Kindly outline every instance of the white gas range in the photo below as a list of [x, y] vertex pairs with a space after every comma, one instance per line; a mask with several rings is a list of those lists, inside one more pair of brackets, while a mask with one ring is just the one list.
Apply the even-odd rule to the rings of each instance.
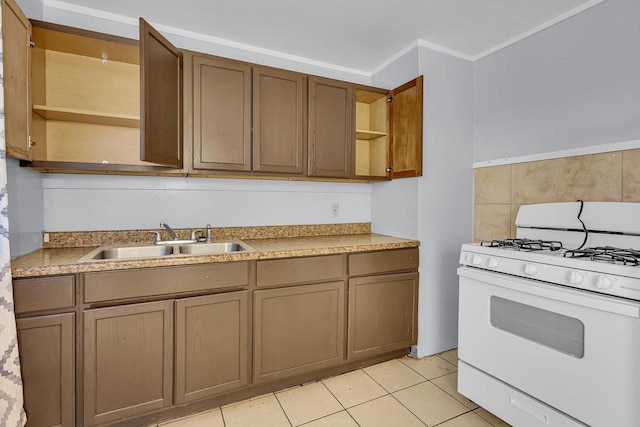
[[463, 245], [460, 256], [459, 341], [459, 392], [515, 426], [549, 426], [636, 427], [640, 425], [640, 371], [636, 367], [640, 357], [640, 218], [640, 203], [590, 203], [574, 202], [522, 206], [518, 214], [516, 239]]

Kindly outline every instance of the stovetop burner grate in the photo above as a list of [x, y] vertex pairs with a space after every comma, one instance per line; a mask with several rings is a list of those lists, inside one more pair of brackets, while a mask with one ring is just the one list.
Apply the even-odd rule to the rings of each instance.
[[544, 250], [557, 251], [563, 248], [562, 243], [558, 241], [551, 241], [537, 240], [517, 238], [518, 239], [508, 239], [500, 240], [482, 241], [481, 246], [493, 247], [527, 251], [539, 251]]
[[574, 258], [587, 258], [594, 261], [599, 261], [608, 262], [616, 264], [636, 266], [640, 265], [640, 250], [632, 249], [624, 249], [607, 246], [597, 247], [572, 250], [567, 250], [564, 254], [565, 257]]

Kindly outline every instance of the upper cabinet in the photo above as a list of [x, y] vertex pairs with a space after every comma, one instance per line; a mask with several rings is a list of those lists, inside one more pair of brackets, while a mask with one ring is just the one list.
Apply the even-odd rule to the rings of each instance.
[[386, 178], [416, 177], [422, 175], [422, 135], [423, 77], [421, 76], [389, 92], [368, 88], [356, 88], [355, 174], [357, 177]]
[[31, 160], [30, 141], [31, 115], [31, 91], [29, 78], [31, 71], [31, 62], [30, 47], [32, 27], [29, 21], [13, 0], [2, 0], [2, 33], [3, 55], [3, 74], [5, 125], [6, 152], [8, 156], [24, 160]]
[[308, 111], [309, 119], [309, 176], [347, 178], [353, 176], [353, 159], [352, 155], [354, 138], [354, 127], [353, 123], [354, 111], [354, 85], [350, 83], [332, 80], [315, 76], [310, 78]]
[[253, 94], [254, 162], [253, 167], [254, 171], [293, 174], [302, 175], [306, 170], [306, 76], [300, 73], [263, 67], [253, 67]]
[[181, 53], [141, 19], [141, 41], [132, 40], [34, 21], [33, 32], [31, 87], [33, 93], [31, 136], [34, 145], [31, 151], [32, 166], [47, 170], [83, 170], [130, 171], [157, 170], [159, 165], [182, 169]]
[[196, 171], [233, 172], [303, 175], [306, 171], [306, 76], [300, 73], [264, 67], [198, 54], [189, 55], [192, 72], [187, 74], [193, 84], [186, 84], [192, 91], [189, 116], [192, 116], [193, 167]]
[[141, 109], [140, 137], [142, 146], [141, 151], [141, 159], [145, 161], [179, 168], [183, 167], [182, 122], [182, 105], [181, 92], [182, 86], [181, 53], [155, 29], [147, 23], [144, 19], [140, 18], [140, 57]]
[[252, 150], [251, 125], [251, 66], [247, 64], [202, 56], [193, 56], [192, 61], [188, 61], [192, 67], [193, 88], [192, 97], [192, 114], [193, 165], [194, 169], [236, 171], [251, 171], [251, 154]]

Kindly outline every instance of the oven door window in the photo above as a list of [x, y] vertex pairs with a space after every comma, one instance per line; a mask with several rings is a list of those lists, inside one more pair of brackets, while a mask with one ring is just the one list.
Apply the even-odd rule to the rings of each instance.
[[577, 358], [582, 358], [584, 354], [584, 325], [580, 320], [553, 312], [499, 297], [493, 295], [490, 299], [490, 321], [492, 326], [547, 347]]

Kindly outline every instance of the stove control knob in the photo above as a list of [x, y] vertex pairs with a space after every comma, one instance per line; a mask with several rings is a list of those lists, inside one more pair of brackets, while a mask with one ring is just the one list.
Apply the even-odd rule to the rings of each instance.
[[570, 284], [574, 284], [574, 285], [582, 283], [584, 278], [583, 274], [577, 271], [570, 271], [568, 277], [568, 281]]
[[499, 260], [496, 258], [491, 257], [488, 261], [488, 267], [491, 268], [497, 268], [499, 265]]
[[525, 264], [524, 268], [523, 269], [524, 273], [529, 276], [534, 276], [538, 273], [538, 269], [536, 265], [530, 264]]
[[611, 288], [613, 284], [612, 280], [608, 276], [602, 275], [597, 279], [596, 284], [596, 288], [601, 289], [607, 289]]
[[473, 265], [478, 266], [482, 265], [483, 261], [483, 257], [482, 257], [479, 255], [474, 255], [471, 262], [472, 262]]

